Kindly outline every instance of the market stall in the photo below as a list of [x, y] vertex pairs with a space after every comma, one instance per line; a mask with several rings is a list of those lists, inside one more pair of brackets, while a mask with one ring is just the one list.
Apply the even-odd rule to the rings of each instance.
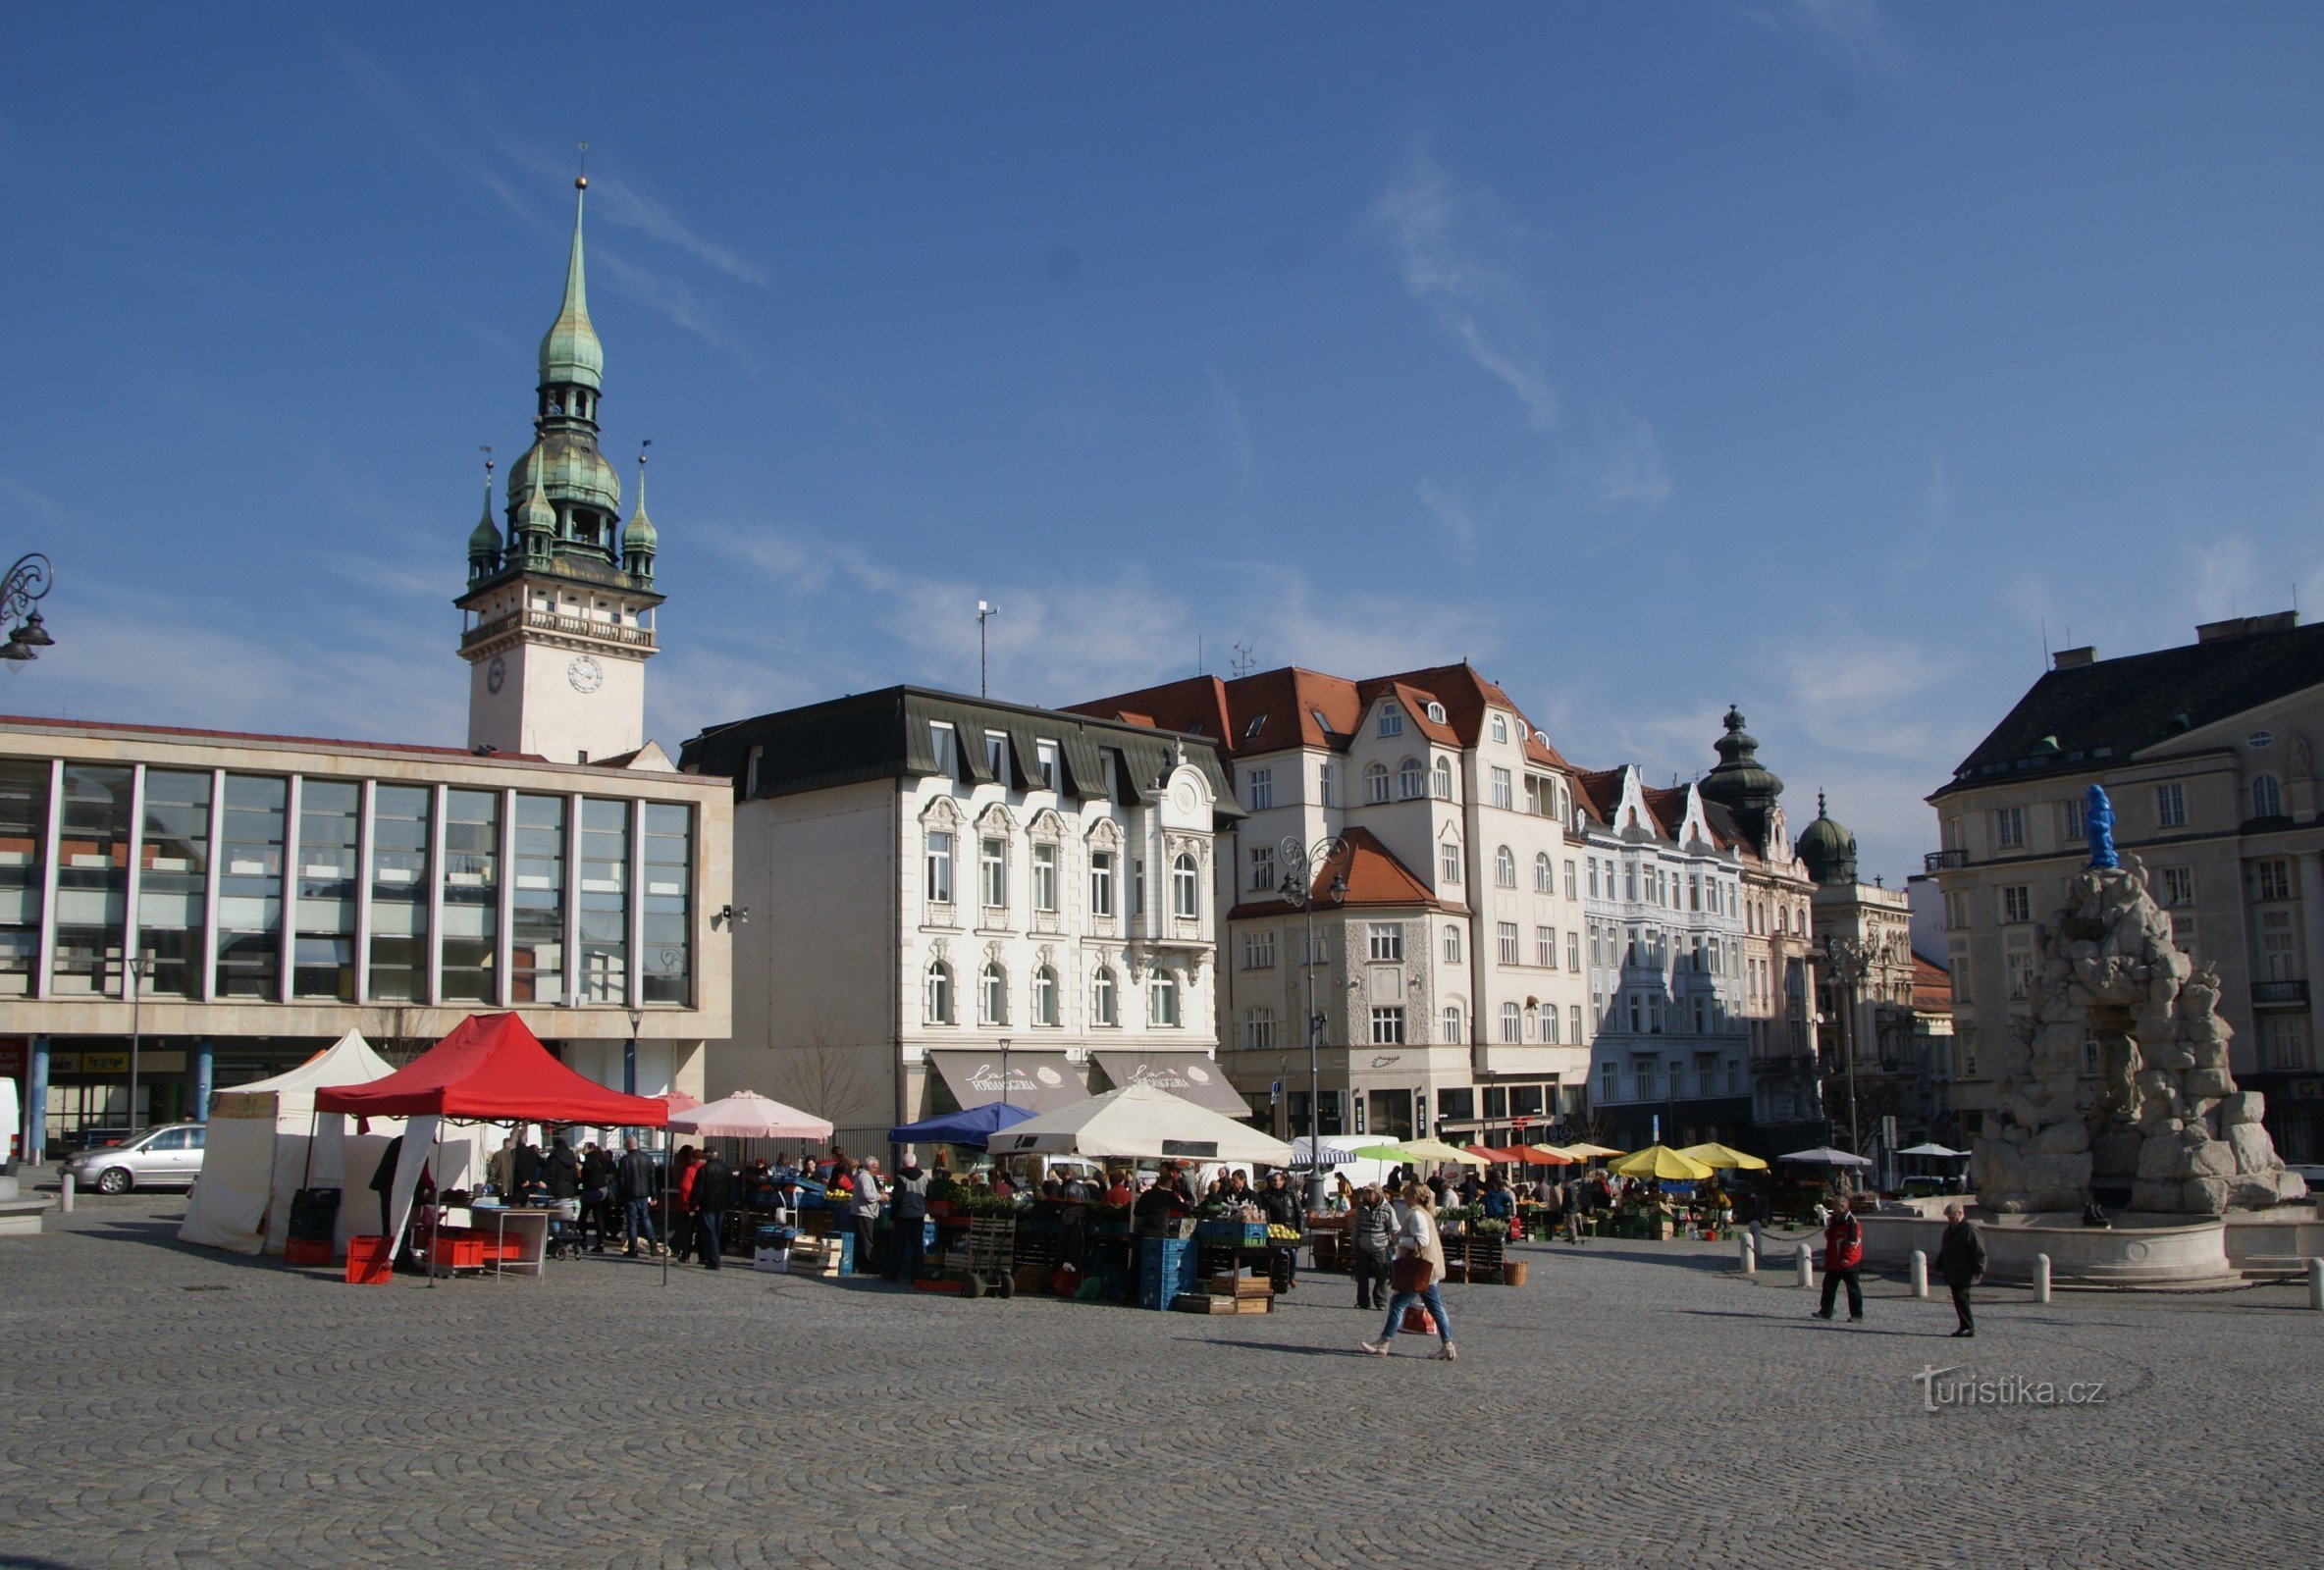
[[[425, 1217], [425, 1253], [432, 1263], [450, 1269], [500, 1267], [506, 1240], [496, 1228], [494, 1260], [482, 1257], [486, 1242], [470, 1209], [463, 1227], [453, 1191], [481, 1185], [481, 1142], [459, 1134], [486, 1125], [558, 1124], [607, 1127], [662, 1127], [671, 1114], [661, 1098], [627, 1095], [590, 1081], [555, 1059], [515, 1014], [472, 1015], [413, 1063], [372, 1081], [322, 1087], [314, 1093], [318, 1113], [353, 1115], [362, 1133], [373, 1117], [409, 1119], [391, 1187], [386, 1230], [364, 1254], [392, 1256], [403, 1234], [423, 1170], [439, 1201]], [[538, 1269], [542, 1243], [528, 1227], [515, 1241], [524, 1253], [514, 1261]]]
[[[359, 1135], [347, 1133], [343, 1116], [316, 1112], [316, 1093], [322, 1086], [376, 1081], [393, 1072], [357, 1031], [349, 1030], [338, 1042], [284, 1074], [221, 1091], [212, 1096], [202, 1167], [179, 1233], [181, 1240], [249, 1255], [286, 1253], [294, 1199], [301, 1192], [339, 1197], [351, 1177], [359, 1188], [369, 1178], [391, 1137], [402, 1129], [399, 1121]], [[300, 1239], [323, 1261], [343, 1255], [349, 1217], [344, 1207], [333, 1202], [324, 1236]]]

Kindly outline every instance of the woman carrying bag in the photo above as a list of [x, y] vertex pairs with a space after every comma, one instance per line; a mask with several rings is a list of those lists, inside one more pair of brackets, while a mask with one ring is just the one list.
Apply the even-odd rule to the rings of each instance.
[[1439, 1360], [1455, 1361], [1457, 1354], [1437, 1284], [1445, 1273], [1445, 1261], [1435, 1218], [1435, 1199], [1425, 1186], [1410, 1183], [1404, 1196], [1408, 1208], [1396, 1241], [1396, 1255], [1391, 1266], [1391, 1295], [1385, 1327], [1378, 1340], [1359, 1343], [1361, 1351], [1376, 1356], [1387, 1356], [1405, 1311], [1416, 1304], [1425, 1306], [1440, 1338]]

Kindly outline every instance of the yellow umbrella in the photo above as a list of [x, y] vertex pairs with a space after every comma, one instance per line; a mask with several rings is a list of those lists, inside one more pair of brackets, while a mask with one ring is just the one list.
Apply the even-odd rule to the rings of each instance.
[[1492, 1165], [1488, 1160], [1438, 1139], [1421, 1138], [1398, 1142], [1395, 1148], [1397, 1158], [1421, 1162], [1440, 1163], [1452, 1162], [1480, 1168]]
[[1611, 1171], [1624, 1178], [1696, 1180], [1711, 1177], [1713, 1168], [1659, 1143], [1638, 1151], [1612, 1164]]
[[1707, 1142], [1682, 1149], [1678, 1154], [1715, 1169], [1766, 1170], [1769, 1164], [1764, 1160], [1716, 1142]]

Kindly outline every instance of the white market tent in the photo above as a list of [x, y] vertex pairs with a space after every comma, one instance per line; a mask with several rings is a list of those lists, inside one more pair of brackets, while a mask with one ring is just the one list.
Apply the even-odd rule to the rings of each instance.
[[343, 1252], [349, 1215], [343, 1193], [350, 1185], [361, 1197], [390, 1137], [401, 1130], [400, 1121], [376, 1122], [365, 1135], [348, 1134], [342, 1115], [315, 1116], [314, 1095], [319, 1087], [366, 1082], [386, 1076], [393, 1069], [352, 1029], [332, 1046], [282, 1075], [213, 1094], [202, 1165], [179, 1236], [184, 1240], [245, 1254], [284, 1253], [291, 1197], [301, 1187], [341, 1187], [343, 1196], [334, 1252]]
[[1023, 1154], [1073, 1155], [1101, 1159], [1183, 1159], [1206, 1163], [1252, 1163], [1289, 1167], [1293, 1156], [1291, 1145], [1170, 1092], [1144, 1084], [1132, 1084], [1012, 1125], [991, 1135], [988, 1150], [997, 1159]]

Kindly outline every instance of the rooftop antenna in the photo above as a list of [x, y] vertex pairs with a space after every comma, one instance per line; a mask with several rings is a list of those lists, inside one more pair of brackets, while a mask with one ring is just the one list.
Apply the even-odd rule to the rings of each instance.
[[977, 605], [977, 615], [979, 631], [979, 698], [988, 696], [985, 623], [998, 613], [997, 607], [980, 599]]
[[1250, 675], [1256, 667], [1255, 647], [1250, 641], [1234, 644], [1235, 657], [1230, 666], [1234, 676], [1239, 680]]

